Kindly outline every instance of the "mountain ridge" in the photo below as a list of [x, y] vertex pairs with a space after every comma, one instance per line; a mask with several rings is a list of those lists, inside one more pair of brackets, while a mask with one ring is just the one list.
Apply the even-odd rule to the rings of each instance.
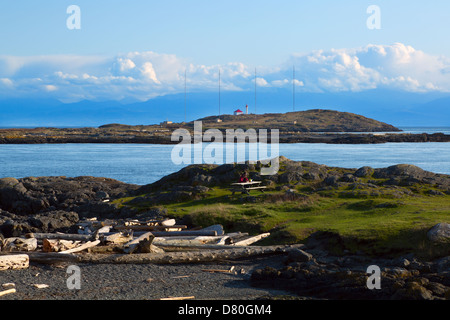
[[109, 123], [125, 123], [133, 125], [156, 124], [166, 120], [176, 122], [190, 121], [216, 114], [231, 114], [237, 109], [245, 110], [245, 105], [249, 105], [249, 113], [258, 114], [280, 112], [303, 111], [313, 109], [329, 109], [357, 114], [391, 124], [397, 127], [431, 127], [448, 126], [450, 122], [450, 94], [438, 92], [430, 93], [414, 93], [375, 89], [362, 92], [312, 93], [299, 92], [296, 96], [296, 102], [294, 107], [292, 92], [281, 90], [262, 90], [257, 92], [255, 105], [255, 93], [250, 91], [234, 92], [226, 91], [221, 93], [219, 101], [218, 92], [196, 92], [180, 93], [157, 97], [146, 101], [127, 103], [123, 101], [97, 101], [83, 100], [78, 102], [64, 103], [55, 99], [0, 99], [0, 127], [33, 127], [50, 126], [65, 127], [98, 126]]

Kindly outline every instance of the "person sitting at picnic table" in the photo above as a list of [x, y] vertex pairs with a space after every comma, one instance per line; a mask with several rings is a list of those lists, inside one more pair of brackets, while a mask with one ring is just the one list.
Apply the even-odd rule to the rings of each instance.
[[243, 172], [239, 180], [240, 184], [241, 183], [249, 182], [249, 180], [247, 176], [247, 172]]

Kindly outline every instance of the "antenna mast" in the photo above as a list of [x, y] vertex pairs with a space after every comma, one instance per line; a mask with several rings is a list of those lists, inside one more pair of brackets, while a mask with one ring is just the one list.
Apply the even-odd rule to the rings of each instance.
[[185, 119], [185, 123], [186, 121], [186, 98], [187, 92], [186, 77], [186, 68], [185, 70], [185, 82], [184, 80], [185, 90], [184, 105]]
[[257, 93], [256, 95], [257, 89], [257, 80], [256, 67], [255, 69], [255, 116], [256, 114], [257, 97]]
[[220, 110], [221, 104], [220, 106], [221, 100], [220, 102], [221, 98], [221, 75], [220, 66], [219, 69], [219, 118], [220, 116]]
[[295, 113], [295, 66], [293, 66], [293, 110]]

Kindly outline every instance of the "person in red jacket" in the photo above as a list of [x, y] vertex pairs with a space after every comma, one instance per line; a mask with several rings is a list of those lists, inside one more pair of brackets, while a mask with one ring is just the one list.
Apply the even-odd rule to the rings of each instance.
[[247, 177], [247, 172], [243, 172], [239, 180], [240, 184], [241, 183], [249, 182], [248, 175]]

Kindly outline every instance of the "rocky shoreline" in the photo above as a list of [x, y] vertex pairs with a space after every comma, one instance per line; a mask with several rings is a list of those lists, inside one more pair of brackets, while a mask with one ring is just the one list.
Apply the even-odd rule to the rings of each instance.
[[[348, 253], [340, 256], [332, 255], [323, 247], [331, 239], [335, 240], [336, 235], [316, 234], [303, 249], [292, 249], [284, 260], [285, 266], [277, 268], [271, 267], [257, 269], [251, 274], [251, 286], [287, 290], [301, 297], [311, 297], [317, 299], [346, 300], [450, 300], [450, 256], [437, 259], [433, 261], [424, 261], [410, 254], [405, 256], [394, 258], [371, 257], [361, 254], [357, 255]], [[371, 266], [379, 267], [379, 287], [371, 287], [376, 281], [371, 282], [372, 271], [368, 268]]]
[[[127, 184], [113, 179], [90, 177], [31, 177], [19, 179], [11, 178], [0, 179], [0, 238], [19, 237], [29, 233], [69, 232], [76, 233], [76, 224], [82, 219], [90, 218], [107, 219], [159, 219], [165, 217], [164, 202], [177, 203], [196, 198], [202, 199], [212, 186], [231, 183], [242, 169], [255, 169], [258, 165], [243, 165], [239, 167], [229, 164], [220, 166], [208, 165], [196, 165], [187, 167], [152, 184], [144, 186]], [[450, 299], [450, 258], [448, 248], [446, 254], [427, 260], [411, 253], [405, 253], [399, 256], [370, 255], [348, 251], [339, 235], [327, 232], [315, 232], [308, 238], [303, 247], [290, 249], [281, 254], [285, 257], [267, 258], [267, 264], [260, 264], [255, 261], [247, 261], [249, 272], [240, 277], [240, 288], [244, 287], [254, 293], [253, 289], [280, 290], [300, 298], [315, 299], [374, 299], [439, 300]], [[315, 182], [315, 191], [331, 190], [341, 187], [343, 192], [349, 195], [366, 197], [369, 193], [380, 194], [385, 187], [394, 197], [413, 196], [413, 189], [422, 184], [429, 186], [428, 195], [444, 198], [450, 194], [450, 176], [432, 173], [410, 165], [400, 165], [380, 169], [364, 168], [339, 170], [308, 162], [297, 162], [281, 157], [285, 170], [276, 175], [267, 178], [267, 182], [285, 184], [286, 196], [292, 193], [292, 185], [298, 181]], [[372, 265], [378, 266], [381, 271], [381, 289], [367, 289], [368, 276], [367, 268]], [[440, 236], [449, 237], [450, 224], [443, 222]], [[132, 200], [122, 207], [113, 200], [131, 196]], [[139, 204], [153, 202], [156, 206], [149, 210], [139, 210]], [[134, 284], [116, 282], [113, 287], [126, 287]], [[256, 200], [249, 196], [242, 198], [243, 203]], [[251, 178], [263, 179], [255, 173], [251, 172]], [[14, 280], [14, 271], [10, 271], [7, 276]], [[95, 288], [91, 288], [92, 297], [96, 297]], [[189, 264], [178, 267], [188, 270]], [[132, 294], [126, 298], [134, 298]], [[140, 299], [142, 295], [134, 295]]]
[[[136, 133], [124, 134], [105, 134], [100, 132], [89, 134], [71, 134], [70, 131], [64, 132], [59, 131], [57, 134], [42, 134], [32, 133], [22, 130], [20, 134], [10, 135], [5, 131], [10, 129], [0, 130], [0, 144], [75, 144], [79, 143], [118, 144], [156, 144], [171, 145], [180, 143], [178, 139], [172, 140], [171, 132], [167, 132], [163, 134], [147, 134], [137, 135]], [[435, 142], [450, 142], [450, 135], [439, 133], [430, 134], [426, 133], [419, 134], [399, 133], [388, 133], [384, 134], [368, 133], [285, 133], [281, 132], [278, 139], [278, 143], [314, 143], [337, 144], [371, 144], [394, 143]], [[272, 143], [269, 129], [267, 140], [262, 142]], [[248, 141], [248, 137], [242, 135], [242, 141]], [[191, 138], [191, 143], [195, 143], [193, 134]], [[235, 141], [239, 140], [238, 136]], [[225, 131], [223, 135], [225, 138]]]

